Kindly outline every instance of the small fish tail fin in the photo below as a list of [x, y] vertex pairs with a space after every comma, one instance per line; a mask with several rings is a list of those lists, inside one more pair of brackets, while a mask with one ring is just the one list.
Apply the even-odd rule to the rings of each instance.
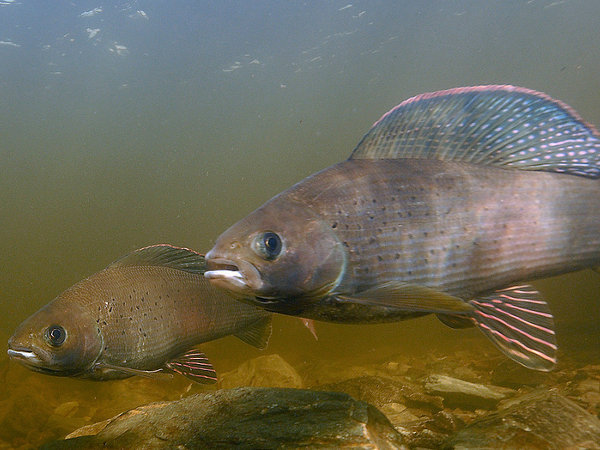
[[536, 289], [528, 285], [519, 285], [496, 291], [488, 296], [474, 299], [469, 302], [474, 308], [472, 316], [478, 327], [506, 356], [528, 368], [543, 371], [549, 371], [555, 367], [557, 347], [553, 318], [548, 306]]
[[215, 370], [205, 354], [196, 349], [192, 349], [175, 359], [166, 364], [166, 368], [167, 368], [174, 372], [182, 375], [198, 383], [205, 384], [213, 384], [217, 382], [217, 375]]
[[272, 316], [269, 314], [248, 327], [235, 333], [235, 336], [244, 342], [257, 348], [262, 350], [267, 347], [272, 331]]
[[458, 88], [419, 95], [402, 102], [379, 119], [365, 135], [354, 150], [349, 159], [388, 159], [411, 158], [434, 159], [527, 170], [565, 173], [592, 178], [600, 178], [600, 133], [590, 124], [586, 122], [569, 106], [545, 94], [524, 88], [506, 85], [490, 85]]

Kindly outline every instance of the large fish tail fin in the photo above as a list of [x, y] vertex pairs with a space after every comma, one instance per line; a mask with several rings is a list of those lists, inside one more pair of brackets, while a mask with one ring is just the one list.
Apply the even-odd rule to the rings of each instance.
[[501, 85], [458, 88], [423, 94], [406, 100], [381, 117], [365, 135], [354, 150], [350, 159], [381, 159], [420, 158], [509, 167], [518, 169], [567, 173], [592, 178], [600, 178], [600, 134], [593, 126], [586, 122], [569, 106], [542, 93], [520, 87]]
[[547, 304], [536, 289], [528, 285], [519, 285], [496, 291], [490, 295], [469, 301], [474, 308], [472, 316], [480, 330], [493, 341], [500, 350], [510, 358], [526, 367], [537, 370], [550, 371], [556, 364], [557, 345], [554, 329], [553, 317]]

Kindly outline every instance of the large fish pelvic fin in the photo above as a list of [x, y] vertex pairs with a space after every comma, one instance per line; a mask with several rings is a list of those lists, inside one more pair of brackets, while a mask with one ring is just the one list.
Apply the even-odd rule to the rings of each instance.
[[491, 85], [458, 88], [418, 95], [403, 102], [381, 117], [365, 135], [352, 153], [349, 159], [391, 159], [410, 158], [433, 159], [538, 171], [567, 173], [592, 178], [600, 178], [600, 133], [591, 125], [587, 123], [569, 106], [542, 93], [520, 87], [504, 85]]
[[540, 293], [530, 285], [519, 285], [496, 291], [487, 296], [471, 300], [469, 303], [474, 307], [473, 317], [478, 327], [506, 356], [528, 368], [543, 371], [552, 370], [556, 363], [557, 344], [555, 334], [553, 317], [546, 302], [542, 298]]

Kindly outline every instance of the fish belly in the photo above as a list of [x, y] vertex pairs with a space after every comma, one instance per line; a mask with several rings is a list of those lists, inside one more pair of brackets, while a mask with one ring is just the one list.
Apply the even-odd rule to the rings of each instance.
[[347, 250], [348, 258], [346, 272], [335, 292], [355, 293], [389, 281], [398, 281], [431, 287], [467, 299], [480, 293], [506, 286], [513, 282], [534, 279], [600, 265], [600, 181], [572, 175], [478, 166], [471, 164], [419, 159], [395, 160], [348, 160], [305, 180], [311, 187], [303, 186], [299, 191], [306, 203], [330, 224]]

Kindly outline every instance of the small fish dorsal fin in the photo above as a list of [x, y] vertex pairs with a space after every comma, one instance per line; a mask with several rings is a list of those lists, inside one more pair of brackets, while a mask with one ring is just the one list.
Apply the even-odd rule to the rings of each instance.
[[114, 262], [108, 266], [109, 268], [129, 266], [160, 266], [188, 272], [196, 274], [203, 274], [206, 270], [206, 265], [204, 256], [190, 249], [177, 247], [167, 244], [159, 244], [146, 247], [136, 250]]
[[436, 159], [485, 165], [506, 166], [519, 169], [567, 173], [592, 178], [600, 178], [600, 135], [594, 127], [586, 122], [569, 106], [542, 93], [519, 87], [504, 85], [491, 85], [458, 88], [419, 95], [403, 102], [381, 117], [365, 135], [351, 154], [350, 159], [386, 159], [415, 158]]

